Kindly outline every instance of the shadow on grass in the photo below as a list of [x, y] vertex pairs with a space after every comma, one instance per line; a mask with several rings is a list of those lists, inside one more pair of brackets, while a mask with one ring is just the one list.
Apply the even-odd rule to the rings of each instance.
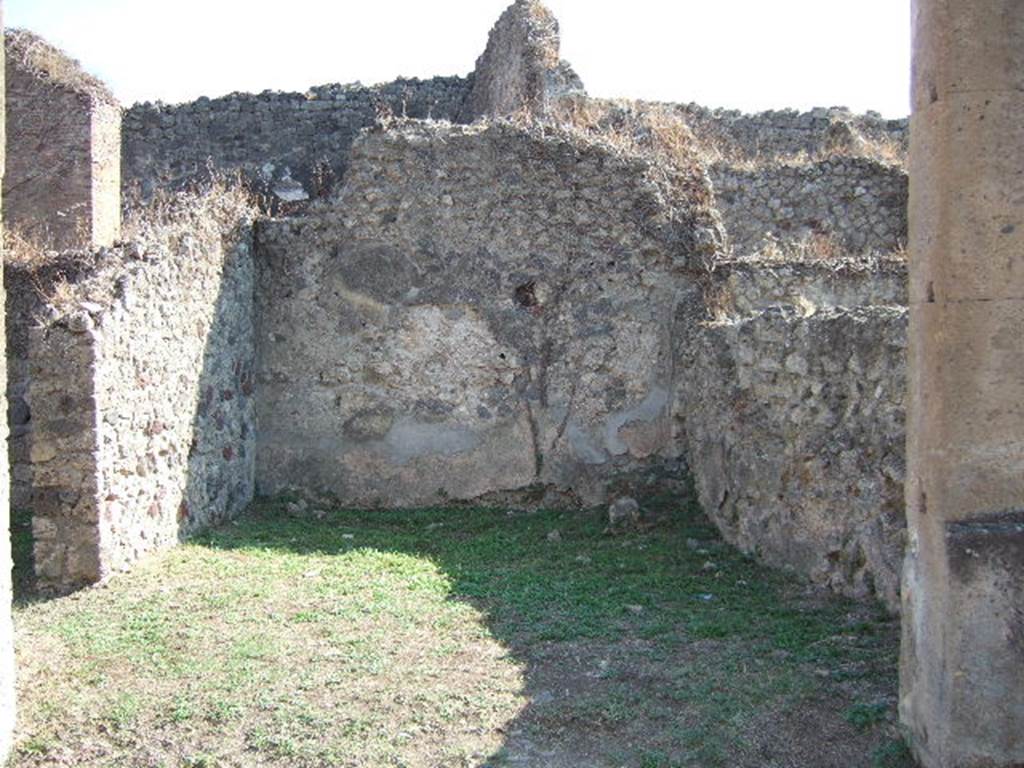
[[[323, 519], [289, 516], [285, 500], [259, 502], [244, 521], [202, 534], [196, 542], [215, 550], [258, 550], [332, 556], [366, 550], [413, 555], [433, 562], [450, 580], [450, 599], [470, 603], [484, 618], [488, 630], [525, 669], [526, 708], [503, 729], [504, 746], [479, 765], [668, 767], [673, 766], [909, 766], [895, 728], [897, 625], [879, 606], [856, 604], [807, 589], [785, 575], [766, 569], [727, 546], [693, 504], [651, 499], [661, 521], [656, 527], [622, 536], [607, 536], [599, 515], [547, 512], [513, 516], [499, 511], [438, 509], [398, 512], [331, 511]], [[868, 723], [857, 715], [870, 709], [875, 715]]]
[[10, 515], [10, 530], [13, 567], [12, 577], [13, 599], [15, 606], [22, 606], [45, 599], [37, 590], [34, 568], [32, 520], [31, 511], [23, 509], [12, 509]]

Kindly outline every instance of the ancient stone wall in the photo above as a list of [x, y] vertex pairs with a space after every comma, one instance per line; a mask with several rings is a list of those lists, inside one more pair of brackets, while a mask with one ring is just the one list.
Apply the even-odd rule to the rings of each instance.
[[[499, 501], [526, 491], [543, 504], [592, 504], [644, 477], [692, 475], [710, 515], [736, 544], [854, 595], [876, 591], [892, 606], [902, 529], [902, 394], [905, 270], [898, 254], [906, 229], [905, 123], [833, 110], [748, 115], [683, 106], [589, 100], [558, 55], [557, 23], [534, 0], [518, 0], [499, 21], [472, 77], [315, 89], [306, 94], [240, 94], [178, 106], [140, 105], [125, 116], [125, 185], [157, 201], [163, 188], [234, 170], [270, 200], [275, 216], [256, 223], [251, 268], [244, 237], [223, 251], [201, 219], [185, 217], [186, 229], [150, 230], [150, 245], [8, 268], [11, 418], [16, 500], [36, 507], [40, 566], [51, 583], [87, 582], [190, 529], [237, 511], [256, 485], [262, 494], [298, 490], [357, 506], [404, 506], [456, 500]], [[450, 122], [512, 114], [515, 121]]]
[[64, 324], [29, 329], [31, 349], [26, 400], [31, 403], [33, 415], [27, 453], [31, 471], [13, 473], [31, 477], [32, 484], [27, 494], [33, 517], [34, 561], [41, 586], [61, 589], [90, 584], [105, 575], [101, 560], [101, 544], [99, 536], [100, 494], [97, 469], [99, 449], [95, 396], [95, 330], [81, 325]]
[[405, 79], [373, 87], [331, 85], [314, 88], [306, 93], [237, 94], [175, 106], [148, 103], [134, 106], [125, 115], [123, 153], [125, 192], [147, 196], [156, 188], [178, 185], [209, 174], [241, 171], [248, 182], [266, 196], [267, 207], [276, 212], [300, 212], [309, 201], [327, 196], [338, 184], [346, 169], [351, 144], [360, 131], [390, 117], [470, 122], [482, 117], [506, 117], [513, 114], [543, 115], [551, 103], [564, 96], [584, 93], [582, 84], [569, 65], [559, 59], [558, 22], [538, 0], [517, 0], [499, 19], [470, 77], [437, 77], [429, 80]]
[[[96, 394], [100, 448], [99, 479], [102, 492], [101, 540], [107, 567], [120, 571], [145, 551], [171, 544], [190, 532], [240, 513], [252, 498], [255, 436], [252, 382], [254, 359], [252, 304], [253, 272], [249, 220], [236, 217], [234, 230], [222, 231], [219, 223], [229, 224], [233, 211], [214, 212], [212, 222], [203, 219], [212, 212], [203, 210], [192, 218], [173, 252], [138, 271], [128, 270], [116, 283], [119, 298], [104, 319], [97, 349]], [[157, 229], [143, 246], [151, 253], [164, 246], [164, 234]]]
[[7, 378], [6, 382], [7, 414], [9, 427], [8, 446], [11, 477], [11, 507], [17, 511], [30, 508], [33, 480], [33, 466], [30, 455], [32, 422], [28, 399], [28, 387], [31, 363], [29, 337], [30, 330], [51, 316], [46, 295], [53, 295], [54, 289], [67, 281], [76, 283], [83, 279], [90, 263], [82, 252], [72, 251], [50, 257], [41, 263], [24, 258], [38, 252], [21, 243], [18, 248], [9, 253], [4, 266], [4, 284], [6, 299], [6, 350]]
[[77, 63], [32, 33], [15, 29], [6, 38], [8, 170], [4, 180], [4, 216], [11, 230], [54, 249], [111, 245], [120, 235], [120, 107], [103, 84], [81, 71]]
[[146, 197], [156, 189], [177, 186], [215, 170], [224, 174], [239, 171], [278, 208], [299, 207], [332, 191], [346, 169], [350, 147], [358, 133], [388, 115], [451, 121], [457, 119], [471, 84], [467, 78], [441, 77], [428, 80], [402, 80], [376, 87], [330, 85], [315, 88], [306, 93], [236, 94], [174, 106], [147, 103], [136, 105], [125, 112], [123, 140], [124, 189], [129, 194], [141, 191]]
[[812, 264], [787, 265], [747, 264], [728, 266], [716, 273], [708, 294], [715, 297], [716, 318], [694, 326], [692, 335], [677, 338], [678, 366], [688, 374], [681, 379], [679, 414], [698, 493], [705, 510], [730, 541], [772, 563], [795, 570], [837, 590], [860, 597], [876, 593], [892, 608], [897, 607], [903, 539], [905, 308], [903, 264], [890, 262], [851, 266]]
[[[15, 668], [14, 631], [11, 612], [12, 600], [11, 547], [9, 533], [10, 528], [9, 481], [8, 462], [0, 459], [0, 540], [0, 623], [0, 762], [6, 761], [11, 749], [15, 719]], [[4, 174], [6, 141], [5, 134], [4, 103], [5, 97], [3, 38], [3, 2], [0, 0], [0, 183]], [[5, 393], [0, 392], [0, 447], [7, 432]], [[6, 359], [0, 347], [0, 381], [6, 374]], [[4, 296], [0, 291], [0, 329], [4, 321]], [[3, 259], [3, 227], [0, 221], [0, 264]], [[4, 335], [0, 330], [0, 346]]]
[[830, 261], [820, 260], [809, 261], [748, 259], [733, 260], [725, 259], [718, 262], [707, 293], [709, 315], [715, 319], [753, 315], [767, 309], [782, 306], [795, 308], [805, 313], [828, 309], [870, 305], [903, 306], [907, 304], [907, 281], [906, 262], [897, 255], [884, 258], [844, 258]]
[[264, 222], [258, 237], [259, 408], [258, 487], [265, 494], [296, 487], [333, 494], [346, 504], [394, 506], [473, 498], [499, 491], [545, 486], [585, 503], [599, 501], [614, 476], [678, 457], [671, 436], [674, 371], [671, 349], [676, 304], [697, 292], [688, 273], [720, 246], [704, 188], [688, 196], [652, 164], [553, 129], [519, 129], [506, 124], [466, 127], [411, 124], [390, 132], [375, 132], [358, 140], [342, 195], [301, 218]]
[[778, 248], [795, 247], [832, 251], [832, 255], [893, 252], [906, 243], [907, 175], [902, 169], [859, 157], [833, 156], [813, 163], [796, 165], [772, 164], [762, 167], [746, 168], [717, 163], [709, 169], [718, 204], [733, 252], [740, 256]]
[[[10, 332], [25, 339], [28, 362], [27, 383], [12, 381], [11, 387], [23, 387], [26, 408], [21, 440], [27, 441], [28, 470], [15, 465], [18, 476], [29, 480], [37, 574], [43, 587], [66, 589], [92, 582], [129, 565], [143, 553], [169, 545], [191, 531], [240, 512], [252, 497], [255, 435], [253, 391], [251, 212], [238, 198], [223, 194], [199, 201], [175, 202], [135, 229], [130, 245], [79, 256], [88, 262], [68, 271], [27, 266], [44, 298], [40, 315], [11, 318], [23, 327]], [[8, 277], [8, 289], [24, 282]]]
[[466, 123], [484, 117], [505, 117], [521, 112], [543, 117], [554, 101], [563, 96], [584, 93], [583, 84], [567, 62], [561, 61], [558, 19], [538, 0], [517, 0], [500, 18], [491, 32], [485, 51], [477, 61], [471, 88], [461, 116]]
[[876, 113], [856, 114], [844, 108], [818, 108], [805, 112], [788, 109], [746, 114], [735, 110], [711, 109], [692, 103], [673, 107], [719, 160], [734, 162], [805, 158], [812, 159], [839, 151], [853, 156], [881, 152], [893, 158], [905, 158], [908, 144], [909, 124], [907, 119], [885, 119]]

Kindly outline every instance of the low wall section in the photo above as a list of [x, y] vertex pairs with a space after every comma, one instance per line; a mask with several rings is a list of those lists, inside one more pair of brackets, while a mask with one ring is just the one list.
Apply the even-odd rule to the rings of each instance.
[[42, 587], [65, 589], [89, 583], [126, 567], [143, 553], [175, 543], [181, 535], [239, 512], [252, 497], [255, 431], [252, 380], [253, 370], [251, 220], [246, 208], [212, 202], [196, 206], [173, 206], [158, 223], [141, 228], [132, 244], [116, 250], [99, 252], [71, 283], [65, 277], [39, 286], [45, 297], [40, 315], [10, 319], [30, 327], [23, 331], [29, 363], [27, 380], [10, 385], [23, 388], [23, 446], [16, 458], [29, 461], [26, 469], [15, 463], [16, 476], [29, 482], [28, 501], [32, 508], [37, 573]]
[[906, 307], [901, 306], [906, 267], [896, 261], [858, 268], [833, 265], [742, 265], [726, 267], [713, 277], [719, 303], [716, 319], [696, 325], [691, 336], [678, 339], [679, 366], [689, 374], [681, 380], [679, 407], [692, 470], [703, 507], [729, 540], [771, 563], [792, 569], [841, 592], [860, 597], [876, 593], [893, 609], [897, 608], [905, 525], [903, 512]]
[[906, 119], [886, 119], [875, 113], [857, 114], [843, 108], [817, 108], [805, 112], [789, 109], [750, 113], [724, 109], [713, 109], [694, 104], [674, 105], [677, 112], [705, 142], [708, 147], [717, 150], [725, 161], [751, 161], [756, 162], [800, 158], [811, 159], [837, 150], [856, 155], [869, 143], [898, 155], [906, 155], [910, 122]]
[[808, 164], [794, 165], [773, 164], [757, 168], [739, 168], [717, 163], [709, 169], [719, 209], [734, 253], [744, 255], [793, 246], [810, 249], [811, 257], [893, 252], [906, 244], [908, 176], [902, 169], [864, 158], [836, 156]]

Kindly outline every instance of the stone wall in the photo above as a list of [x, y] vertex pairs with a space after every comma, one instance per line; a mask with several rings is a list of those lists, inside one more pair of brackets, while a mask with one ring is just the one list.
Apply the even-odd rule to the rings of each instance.
[[238, 94], [174, 106], [148, 103], [134, 106], [125, 114], [123, 149], [125, 192], [147, 196], [156, 188], [179, 185], [210, 174], [241, 172], [248, 183], [265, 195], [267, 207], [277, 213], [302, 211], [308, 202], [328, 195], [338, 184], [347, 167], [350, 148], [359, 132], [391, 117], [468, 122], [484, 117], [503, 117], [518, 113], [542, 115], [553, 101], [567, 95], [584, 93], [582, 84], [569, 65], [559, 59], [558, 22], [538, 0], [518, 0], [501, 16], [473, 73], [466, 77], [437, 77], [429, 80], [403, 79], [374, 87], [327, 85], [303, 93]]
[[[24, 431], [30, 468], [25, 472], [15, 463], [15, 472], [30, 481], [36, 567], [41, 587], [62, 590], [93, 582], [128, 565], [144, 553], [171, 544], [196, 529], [240, 512], [252, 497], [255, 433], [252, 379], [253, 371], [251, 213], [238, 197], [219, 192], [201, 200], [178, 200], [135, 229], [130, 245], [83, 255], [74, 272], [27, 266], [44, 298], [41, 316], [11, 318], [23, 326], [9, 332], [26, 340], [28, 361]], [[8, 290], [22, 281], [8, 276]]]
[[55, 288], [67, 282], [76, 283], [84, 279], [90, 262], [83, 252], [72, 251], [50, 257], [42, 263], [22, 258], [38, 252], [22, 247], [8, 255], [4, 267], [4, 286], [6, 298], [6, 359], [7, 371], [6, 390], [9, 433], [7, 442], [11, 474], [10, 503], [14, 510], [30, 509], [33, 480], [33, 466], [30, 455], [32, 422], [28, 399], [28, 386], [30, 378], [30, 330], [51, 316], [46, 294], [53, 295]]
[[[11, 612], [12, 598], [11, 558], [9, 500], [9, 474], [7, 461], [0, 461], [0, 533], [0, 593], [0, 762], [6, 761], [12, 745], [16, 706], [15, 693], [15, 672], [14, 631]], [[0, 0], [0, 182], [4, 174], [6, 141], [5, 136], [4, 101], [3, 2]], [[5, 416], [6, 404], [4, 393], [0, 391], [0, 447], [7, 430], [7, 424]], [[0, 381], [6, 374], [6, 363], [4, 354], [0, 354]], [[4, 296], [0, 291], [0, 325], [4, 322]], [[0, 223], [0, 264], [3, 259], [3, 227]], [[4, 335], [0, 331], [0, 345]]]
[[410, 124], [389, 132], [374, 132], [358, 140], [342, 194], [302, 218], [264, 222], [258, 236], [259, 411], [258, 488], [264, 494], [296, 487], [337, 496], [344, 504], [394, 506], [474, 498], [497, 491], [546, 487], [587, 504], [599, 501], [614, 476], [678, 457], [671, 435], [674, 373], [671, 345], [676, 305], [698, 291], [687, 274], [720, 246], [705, 187], [687, 196], [656, 166], [554, 129], [520, 129], [507, 124], [468, 127]]
[[783, 306], [795, 308], [805, 313], [812, 313], [822, 309], [878, 305], [883, 306], [907, 306], [907, 280], [906, 261], [896, 255], [880, 258], [845, 258], [828, 261], [760, 260], [756, 259], [722, 260], [716, 263], [713, 277], [707, 289], [708, 314], [715, 319], [753, 315], [767, 309]]
[[733, 252], [741, 256], [788, 244], [831, 249], [834, 254], [890, 253], [906, 243], [907, 175], [902, 169], [859, 157], [834, 156], [804, 165], [771, 164], [765, 167], [739, 168], [719, 163], [709, 168], [719, 207]]
[[[235, 512], [253, 492], [301, 491], [355, 506], [406, 506], [458, 500], [495, 501], [526, 492], [544, 504], [590, 505], [653, 475], [692, 476], [709, 514], [738, 545], [853, 595], [876, 591], [892, 606], [902, 529], [902, 390], [905, 270], [897, 254], [906, 230], [905, 123], [833, 110], [745, 115], [686, 106], [591, 100], [558, 56], [557, 23], [535, 0], [518, 0], [499, 21], [472, 77], [314, 89], [306, 94], [241, 94], [179, 106], [137, 105], [124, 118], [125, 182], [145, 200], [162, 200], [162, 189], [237, 170], [278, 215], [256, 222], [251, 265], [244, 233], [225, 244], [198, 211], [145, 232], [142, 245], [11, 266], [6, 273], [12, 372], [9, 389], [16, 501], [35, 508], [39, 567], [48, 583], [64, 586], [91, 581], [182, 534]], [[515, 121], [450, 122], [512, 114]]]
[[223, 173], [240, 171], [253, 187], [268, 195], [268, 202], [277, 209], [301, 208], [306, 202], [327, 195], [338, 183], [346, 168], [351, 144], [360, 131], [375, 124], [382, 115], [452, 121], [457, 118], [472, 82], [460, 77], [441, 77], [428, 80], [401, 80], [377, 87], [331, 85], [315, 88], [306, 93], [236, 94], [174, 106], [147, 103], [136, 105], [125, 112], [123, 142], [124, 185], [126, 193], [142, 192], [147, 197], [158, 188], [174, 187], [209, 174], [210, 169]]
[[678, 365], [689, 374], [681, 379], [679, 412], [698, 495], [707, 513], [731, 542], [771, 563], [792, 569], [841, 592], [860, 597], [876, 593], [894, 610], [899, 601], [899, 575], [904, 539], [903, 496], [904, 461], [905, 267], [898, 261], [845, 266], [816, 264], [783, 265], [747, 264], [728, 266], [716, 273], [708, 294], [715, 296], [716, 319], [693, 326], [693, 335], [677, 338]]
[[677, 112], [719, 159], [729, 162], [762, 162], [769, 160], [804, 158], [811, 159], [837, 151], [853, 155], [862, 155], [871, 150], [884, 152], [895, 158], [906, 158], [909, 132], [908, 119], [885, 119], [876, 113], [856, 114], [844, 108], [817, 108], [807, 112], [788, 109], [749, 114], [733, 110], [711, 109], [694, 104], [674, 106]]
[[[358, 140], [344, 189], [303, 216], [262, 222], [258, 232], [258, 487], [261, 494], [293, 490], [334, 496], [346, 505], [387, 507], [490, 497], [499, 492], [533, 489], [549, 504], [600, 502], [609, 488], [658, 464], [693, 474], [702, 503], [731, 542], [852, 596], [876, 594], [895, 608], [902, 546], [903, 415], [906, 267], [899, 255], [804, 259], [724, 258], [711, 210], [712, 190], [699, 167], [686, 179], [665, 177], [667, 165], [566, 130], [502, 124], [463, 127], [409, 124]], [[871, 161], [868, 170], [900, 189], [906, 177]], [[859, 161], [837, 158], [822, 167], [859, 168]]]
[[464, 122], [471, 122], [482, 117], [505, 117], [521, 112], [541, 116], [547, 113], [553, 101], [570, 94], [584, 94], [582, 82], [568, 63], [561, 60], [558, 19], [538, 0], [517, 0], [500, 18], [491, 32], [485, 51], [476, 63], [472, 86], [462, 113]]
[[6, 39], [8, 169], [4, 181], [4, 216], [9, 227], [32, 240], [53, 248], [70, 248], [112, 244], [120, 235], [120, 108], [108, 90], [57, 49], [28, 31], [12, 30]]
[[28, 438], [29, 471], [13, 474], [30, 477], [32, 484], [27, 494], [33, 517], [34, 561], [40, 587], [57, 589], [70, 588], [91, 583], [106, 575], [102, 565], [99, 523], [100, 492], [98, 480], [99, 447], [96, 406], [94, 394], [96, 341], [94, 328], [55, 325], [49, 328], [32, 328], [29, 332], [31, 350], [26, 397], [32, 408], [31, 432]]

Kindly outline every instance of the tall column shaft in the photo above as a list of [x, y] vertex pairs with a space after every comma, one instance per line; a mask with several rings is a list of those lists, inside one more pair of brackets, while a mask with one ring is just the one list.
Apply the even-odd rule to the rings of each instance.
[[1024, 765], [1024, 3], [1020, 0], [913, 0], [914, 59], [910, 191], [910, 322], [907, 507], [910, 538], [903, 580], [903, 645], [901, 665], [901, 717], [910, 732], [915, 753], [926, 768], [988, 768]]

